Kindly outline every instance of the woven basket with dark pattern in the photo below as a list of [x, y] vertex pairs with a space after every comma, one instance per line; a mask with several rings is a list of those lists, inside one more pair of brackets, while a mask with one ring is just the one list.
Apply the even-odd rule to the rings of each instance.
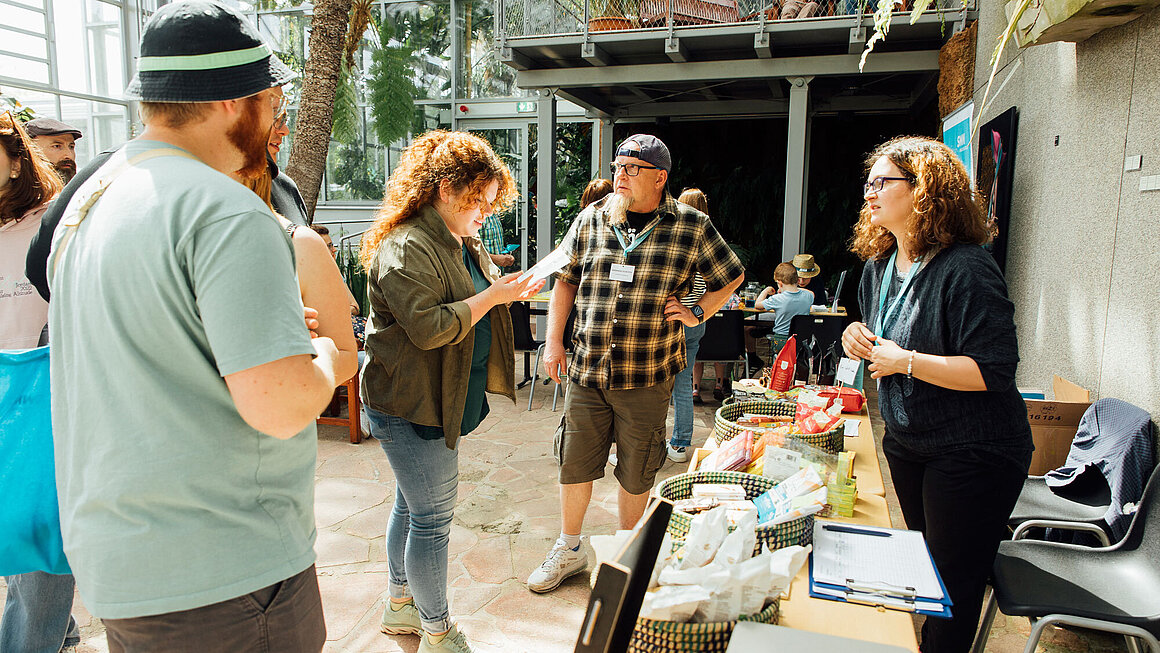
[[[673, 501], [692, 497], [692, 485], [699, 483], [721, 483], [742, 485], [745, 489], [747, 499], [752, 499], [776, 485], [774, 481], [761, 476], [738, 472], [700, 471], [676, 475], [661, 483], [657, 488], [658, 496]], [[813, 516], [809, 515], [771, 526], [760, 526], [756, 528], [757, 540], [753, 555], [759, 554], [763, 544], [772, 550], [794, 545], [806, 546], [812, 542]], [[674, 510], [666, 530], [676, 539], [684, 539], [688, 533], [693, 518], [681, 510]]]
[[738, 621], [753, 621], [761, 623], [777, 624], [779, 616], [779, 601], [775, 599], [759, 613], [741, 616], [738, 620], [703, 623], [684, 623], [638, 618], [627, 650], [631, 653], [675, 653], [722, 652], [726, 650], [733, 630]]
[[[717, 411], [713, 436], [718, 445], [731, 439], [744, 430], [751, 430], [752, 427], [738, 424], [734, 421], [747, 413], [752, 414], [776, 416], [795, 416], [797, 403], [782, 401], [749, 400], [724, 403]], [[791, 437], [834, 454], [844, 451], [844, 431], [840, 423], [838, 427], [825, 432], [814, 434], [792, 434]]]

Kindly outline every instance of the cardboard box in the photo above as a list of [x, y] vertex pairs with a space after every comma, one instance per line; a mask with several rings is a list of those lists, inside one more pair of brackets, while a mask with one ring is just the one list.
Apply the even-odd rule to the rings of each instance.
[[1030, 475], [1042, 475], [1064, 464], [1081, 418], [1091, 404], [1089, 391], [1058, 376], [1053, 376], [1054, 400], [1025, 399], [1035, 448], [1029, 470]]

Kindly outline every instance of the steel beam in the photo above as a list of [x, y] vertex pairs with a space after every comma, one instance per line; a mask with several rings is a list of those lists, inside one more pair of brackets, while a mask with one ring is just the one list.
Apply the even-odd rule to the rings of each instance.
[[614, 115], [618, 118], [662, 117], [685, 117], [727, 115], [735, 116], [752, 115], [785, 115], [789, 109], [789, 102], [785, 100], [699, 100], [700, 101], [654, 103], [634, 106], [617, 109]]
[[581, 53], [583, 59], [593, 66], [606, 66], [615, 65], [616, 61], [605, 50], [595, 43], [587, 42], [582, 45]]
[[518, 71], [530, 70], [534, 65], [531, 59], [522, 53], [513, 49], [509, 46], [501, 49], [499, 60], [510, 67]]
[[812, 78], [806, 77], [791, 78], [785, 193], [783, 220], [782, 261], [791, 260], [799, 251], [804, 232], [805, 206], [804, 202], [808, 152], [809, 94], [809, 84]]
[[536, 212], [536, 260], [541, 260], [551, 252], [554, 246], [553, 237], [553, 222], [555, 195], [556, 155], [556, 101], [552, 89], [544, 88], [539, 90], [537, 106], [537, 167]]
[[754, 48], [757, 55], [760, 59], [768, 59], [772, 58], [771, 40], [771, 35], [767, 32], [762, 31], [754, 34]]
[[688, 54], [685, 49], [681, 46], [680, 39], [675, 38], [665, 41], [665, 54], [674, 62], [679, 63], [683, 63], [689, 60]]
[[[793, 57], [768, 59], [625, 65], [602, 67], [519, 70], [516, 75], [517, 86], [524, 88], [550, 87], [573, 88], [729, 80], [762, 79], [774, 77], [852, 75], [859, 74], [858, 67], [859, 56], [846, 54]], [[864, 74], [927, 71], [938, 71], [938, 50], [924, 50], [908, 52], [878, 53], [868, 59]]]

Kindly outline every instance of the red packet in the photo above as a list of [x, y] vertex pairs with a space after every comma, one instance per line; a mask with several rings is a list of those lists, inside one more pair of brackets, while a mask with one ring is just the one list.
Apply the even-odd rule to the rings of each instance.
[[775, 359], [771, 375], [769, 388], [779, 392], [785, 392], [793, 386], [797, 357], [797, 347], [796, 336], [791, 335]]

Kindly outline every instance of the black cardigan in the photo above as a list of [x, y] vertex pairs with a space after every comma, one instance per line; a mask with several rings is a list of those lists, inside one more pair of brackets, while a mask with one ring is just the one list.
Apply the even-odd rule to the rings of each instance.
[[[977, 362], [987, 391], [973, 392], [950, 390], [899, 374], [880, 378], [879, 408], [886, 427], [901, 444], [922, 454], [935, 454], [973, 446], [1002, 447], [1019, 459], [1029, 456], [1032, 446], [1025, 404], [1014, 384], [1018, 353], [1013, 303], [1008, 299], [1005, 281], [992, 257], [980, 246], [960, 244], [943, 249], [927, 262], [915, 276], [894, 323], [884, 336], [910, 351], [947, 356], [965, 355]], [[879, 288], [885, 272], [891, 285], [886, 304], [888, 309], [902, 283], [893, 269], [887, 270], [888, 259], [869, 261], [865, 264], [859, 290], [859, 302], [867, 327], [873, 330], [879, 310]]]

